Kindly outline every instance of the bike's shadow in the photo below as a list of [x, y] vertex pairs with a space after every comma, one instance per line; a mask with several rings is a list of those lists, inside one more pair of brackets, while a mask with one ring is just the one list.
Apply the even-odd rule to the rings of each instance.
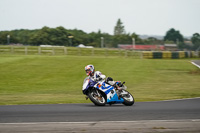
[[[88, 103], [86, 104], [82, 104], [86, 107], [102, 107], [100, 108], [105, 107], [103, 108], [112, 107], [133, 107], [131, 106], [126, 106], [123, 104], [107, 104], [104, 106], [97, 106], [92, 103]], [[133, 106], [134, 106], [134, 105], [133, 104]]]

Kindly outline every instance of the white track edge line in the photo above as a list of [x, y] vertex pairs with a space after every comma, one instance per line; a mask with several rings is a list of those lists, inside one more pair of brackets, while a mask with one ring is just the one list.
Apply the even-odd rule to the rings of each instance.
[[200, 66], [197, 64], [191, 61], [191, 63], [199, 68], [200, 68]]
[[171, 101], [175, 101], [188, 100], [196, 99], [200, 99], [200, 97], [196, 97], [192, 98], [188, 98], [176, 99], [165, 100], [155, 101], [144, 101], [148, 103], [149, 102], [164, 102]]
[[186, 122], [184, 121], [193, 122], [200, 122], [200, 119], [180, 119], [176, 120], [146, 120], [130, 121], [97, 121], [81, 122], [30, 122], [14, 123], [0, 123], [0, 125], [29, 125], [44, 124], [86, 124], [101, 123], [137, 123], [152, 122]]

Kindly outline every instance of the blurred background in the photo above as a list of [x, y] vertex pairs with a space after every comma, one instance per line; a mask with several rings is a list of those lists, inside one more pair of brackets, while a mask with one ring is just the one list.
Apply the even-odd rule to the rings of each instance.
[[[0, 44], [4, 45], [8, 44], [17, 45], [39, 46], [40, 45], [75, 46], [83, 45], [80, 46], [104, 47], [111, 48], [125, 48], [121, 45], [139, 44], [137, 45], [153, 45], [155, 46], [143, 47], [133, 47], [133, 49], [140, 50], [153, 50], [157, 49], [162, 50], [197, 50], [200, 45], [200, 25], [199, 27], [200, 19], [199, 17], [200, 13], [200, 1], [196, 0], [135, 0], [100, 0], [43, 0], [39, 1], [31, 0], [27, 1], [23, 0], [14, 1], [10, 0], [0, 0], [0, 15], [1, 19], [0, 26]], [[130, 49], [127, 46], [126, 49]]]

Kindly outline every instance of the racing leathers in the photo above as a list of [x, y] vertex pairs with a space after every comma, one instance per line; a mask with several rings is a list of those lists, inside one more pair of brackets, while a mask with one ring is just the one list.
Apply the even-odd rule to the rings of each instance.
[[89, 76], [90, 78], [91, 79], [96, 82], [101, 81], [99, 80], [103, 80], [107, 77], [104, 75], [99, 71], [95, 71], [93, 75], [94, 76]]
[[110, 77], [106, 78], [105, 74], [104, 76], [100, 71], [95, 71], [93, 76], [90, 76], [90, 80], [91, 79], [96, 82], [103, 80], [105, 80], [105, 82], [111, 85], [114, 85], [115, 84], [115, 80], [114, 82], [113, 79]]

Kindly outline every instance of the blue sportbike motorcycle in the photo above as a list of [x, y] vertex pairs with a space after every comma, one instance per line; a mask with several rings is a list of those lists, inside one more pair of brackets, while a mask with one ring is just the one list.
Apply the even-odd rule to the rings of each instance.
[[88, 77], [84, 80], [82, 91], [86, 95], [86, 99], [89, 98], [95, 105], [100, 106], [105, 106], [106, 104], [110, 104], [121, 103], [127, 106], [130, 106], [134, 104], [134, 97], [127, 91], [126, 90], [126, 86], [123, 84], [126, 82], [121, 83], [120, 81], [115, 82], [115, 84], [113, 85], [111, 85], [104, 80], [96, 82], [92, 80]]

